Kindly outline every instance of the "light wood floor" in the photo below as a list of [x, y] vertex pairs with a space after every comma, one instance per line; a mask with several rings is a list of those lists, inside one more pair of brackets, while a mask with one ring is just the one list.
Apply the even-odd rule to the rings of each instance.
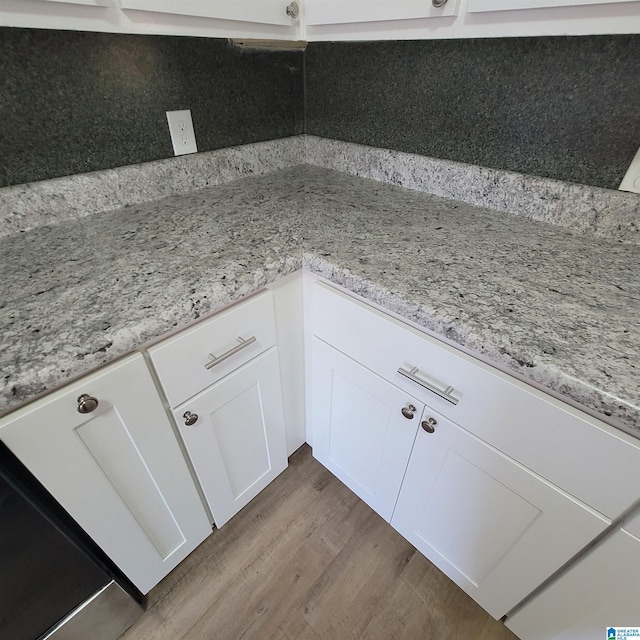
[[121, 640], [425, 640], [445, 638], [449, 640], [512, 640], [516, 638], [499, 622], [494, 620], [312, 457], [307, 445], [291, 456], [289, 468], [221, 530], [217, 530], [149, 595], [149, 610]]

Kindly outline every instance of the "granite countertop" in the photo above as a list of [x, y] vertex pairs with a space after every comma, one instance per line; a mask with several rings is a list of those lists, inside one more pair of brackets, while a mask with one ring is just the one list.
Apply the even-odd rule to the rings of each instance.
[[320, 168], [302, 166], [203, 190], [44, 227], [0, 239], [2, 253], [1, 304], [3, 390], [0, 396], [0, 410], [7, 411], [43, 391], [59, 385], [248, 294], [302, 266], [491, 360], [602, 415], [607, 421], [640, 437], [640, 374], [637, 361], [640, 350], [640, 282], [637, 277], [640, 260], [640, 246], [596, 238], [564, 228]]

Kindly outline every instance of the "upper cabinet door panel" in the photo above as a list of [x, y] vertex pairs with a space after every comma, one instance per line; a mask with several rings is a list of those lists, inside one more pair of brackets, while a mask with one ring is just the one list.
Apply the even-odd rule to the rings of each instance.
[[39, 0], [45, 2], [52, 2], [68, 4], [77, 4], [91, 6], [111, 6], [112, 3], [111, 0]]
[[[604, 4], [613, 4], [614, 0], [468, 0], [467, 11], [470, 13], [528, 9], [565, 7]], [[616, 4], [622, 2], [636, 2], [639, 0], [615, 0]]]
[[430, 0], [398, 0], [394, 2], [388, 2], [388, 0], [369, 0], [360, 3], [335, 0], [308, 0], [305, 6], [305, 21], [308, 26], [321, 25], [389, 21], [450, 16], [456, 16], [458, 12], [459, 0], [449, 0], [440, 8], [435, 8]]
[[247, 0], [240, 2], [224, 0], [0, 0], [0, 26], [119, 33], [132, 33], [223, 38], [291, 40], [301, 39], [300, 17], [292, 18], [286, 13], [289, 0]]
[[254, 0], [239, 2], [231, 0], [217, 0], [213, 2], [209, 0], [122, 0], [121, 5], [123, 9], [130, 9], [161, 13], [245, 22], [287, 26], [294, 24], [292, 18], [287, 15], [286, 9], [288, 3], [283, 0], [261, 2]]

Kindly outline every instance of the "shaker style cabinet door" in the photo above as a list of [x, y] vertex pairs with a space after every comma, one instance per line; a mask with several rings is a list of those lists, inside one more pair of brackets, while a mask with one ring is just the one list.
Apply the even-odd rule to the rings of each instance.
[[602, 531], [607, 527], [608, 521], [527, 469], [427, 407], [424, 414], [391, 523], [400, 533], [493, 616], [499, 619]]
[[600, 640], [607, 637], [605, 630], [611, 627], [636, 627], [640, 625], [640, 515], [635, 518], [636, 531], [626, 524], [605, 539], [506, 621], [506, 625], [523, 640]]
[[304, 0], [298, 0], [291, 6], [292, 0], [247, 0], [243, 1], [223, 0], [1, 0], [0, 5], [0, 26], [7, 26], [92, 31], [115, 33], [136, 33], [223, 38], [298, 40], [301, 32], [300, 6]]
[[121, 8], [126, 9], [131, 9], [161, 13], [236, 21], [289, 26], [294, 24], [291, 16], [287, 14], [287, 7], [289, 3], [284, 0], [267, 0], [263, 1], [253, 0], [242, 2], [231, 0], [121, 0]]
[[114, 0], [38, 0], [44, 2], [53, 2], [62, 3], [69, 4], [67, 3], [84, 5], [91, 6], [110, 6]]
[[278, 355], [277, 349], [273, 348], [246, 364], [174, 410], [174, 415], [195, 470], [217, 526], [221, 527], [287, 467], [286, 443]]
[[0, 422], [0, 438], [142, 592], [146, 593], [211, 533], [211, 526], [163, 406], [141, 355], [135, 355], [85, 378], [38, 402], [12, 414]]
[[412, 397], [320, 340], [313, 337], [311, 388], [311, 415], [313, 435], [313, 455], [328, 469], [387, 521], [391, 518], [424, 406]]

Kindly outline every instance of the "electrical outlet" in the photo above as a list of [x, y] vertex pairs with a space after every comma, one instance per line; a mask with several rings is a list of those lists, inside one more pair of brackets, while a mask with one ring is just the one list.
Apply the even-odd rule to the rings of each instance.
[[640, 148], [631, 163], [618, 189], [631, 192], [640, 193]]
[[174, 151], [174, 155], [180, 155], [194, 153], [198, 152], [197, 148], [194, 130], [190, 110], [180, 110], [178, 111], [167, 111], [166, 114]]

